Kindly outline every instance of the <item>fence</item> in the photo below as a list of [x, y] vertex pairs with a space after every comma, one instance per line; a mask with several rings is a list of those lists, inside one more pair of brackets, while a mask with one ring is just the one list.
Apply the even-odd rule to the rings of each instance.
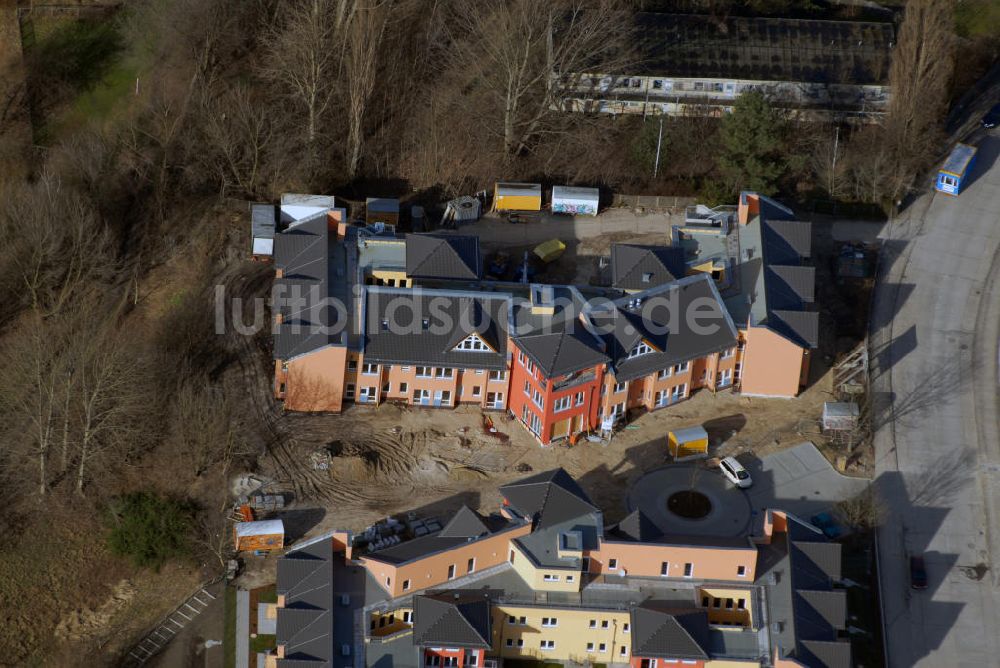
[[672, 212], [681, 211], [686, 207], [699, 203], [698, 198], [692, 197], [641, 195], [616, 194], [612, 195], [611, 208], [623, 208], [665, 210]]

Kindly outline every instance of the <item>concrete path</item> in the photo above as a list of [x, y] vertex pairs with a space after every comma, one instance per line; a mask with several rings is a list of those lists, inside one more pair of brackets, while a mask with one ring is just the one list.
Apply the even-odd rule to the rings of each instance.
[[235, 650], [235, 668], [249, 668], [249, 632], [250, 599], [249, 590], [237, 589], [236, 598], [236, 626], [235, 631], [236, 635]]
[[753, 510], [758, 514], [769, 508], [785, 510], [798, 516], [807, 521], [815, 514], [829, 509], [838, 502], [854, 497], [864, 491], [869, 484], [869, 480], [844, 476], [837, 472], [811, 442], [805, 442], [786, 450], [769, 455], [761, 459], [739, 458], [752, 476], [754, 484], [748, 491]]
[[[626, 502], [628, 512], [640, 508], [663, 533], [730, 537], [744, 535], [753, 528], [766, 509], [786, 510], [808, 521], [810, 517], [860, 493], [870, 484], [868, 480], [843, 476], [837, 472], [810, 441], [760, 459], [744, 455], [738, 458], [751, 474], [753, 485], [748, 491], [735, 488], [718, 471], [705, 469], [703, 465], [671, 465], [649, 472], [638, 480], [628, 492]], [[675, 492], [693, 487], [707, 496], [712, 503], [712, 511], [701, 520], [685, 520], [667, 511], [667, 499]]]
[[[997, 420], [997, 344], [1000, 333], [1000, 287], [995, 277], [1000, 268], [1000, 167], [995, 162], [1000, 149], [999, 137], [976, 137], [981, 148], [970, 186], [957, 198], [929, 193], [916, 200], [889, 229], [883, 251], [871, 323], [872, 376], [876, 426], [876, 488], [889, 514], [879, 534], [880, 581], [889, 666], [996, 666], [1000, 656], [1000, 553], [997, 494], [1000, 487], [1000, 438]], [[925, 555], [930, 587], [918, 592], [909, 587], [908, 556]]]

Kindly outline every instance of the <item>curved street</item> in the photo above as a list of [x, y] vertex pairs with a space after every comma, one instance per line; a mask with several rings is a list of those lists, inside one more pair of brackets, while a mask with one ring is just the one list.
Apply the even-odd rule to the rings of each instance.
[[[1000, 239], [1000, 137], [983, 136], [971, 184], [956, 198], [929, 192], [918, 199], [890, 226], [883, 250], [872, 316], [870, 343], [876, 455], [876, 485], [885, 513], [879, 535], [882, 601], [889, 666], [995, 666], [1000, 650], [1000, 546], [1000, 435], [997, 405], [998, 335], [1000, 331], [1000, 284], [997, 280]], [[908, 556], [919, 554], [925, 556], [930, 585], [924, 590], [910, 589]]]

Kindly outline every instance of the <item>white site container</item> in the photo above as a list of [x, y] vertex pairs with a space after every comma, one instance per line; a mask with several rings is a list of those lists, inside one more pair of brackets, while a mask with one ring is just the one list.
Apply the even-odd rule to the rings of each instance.
[[559, 213], [596, 216], [598, 212], [599, 202], [599, 192], [598, 188], [562, 186], [554, 186], [552, 192], [552, 202], [551, 207], [552, 213]]

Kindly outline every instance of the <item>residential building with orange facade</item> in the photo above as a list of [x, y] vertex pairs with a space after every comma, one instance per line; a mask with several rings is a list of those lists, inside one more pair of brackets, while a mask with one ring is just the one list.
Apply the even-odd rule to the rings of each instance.
[[277, 650], [266, 658], [272, 668], [343, 664], [371, 667], [414, 668], [468, 666], [498, 668], [507, 660], [535, 660], [562, 664], [605, 663], [620, 668], [666, 668], [676, 665], [730, 667], [775, 665], [844, 668], [851, 665], [850, 643], [846, 640], [846, 593], [840, 586], [840, 546], [792, 515], [769, 509], [753, 536], [674, 538], [676, 527], [656, 526], [639, 509], [614, 525], [604, 525], [602, 512], [566, 472], [558, 468], [502, 486], [499, 511], [485, 516], [463, 506], [446, 522], [413, 519], [385, 523], [359, 537], [336, 531], [307, 541], [277, 560]]
[[482, 261], [477, 237], [446, 233], [397, 235], [388, 227], [372, 229], [346, 224], [346, 213], [321, 200], [281, 205], [274, 241], [275, 287], [272, 295], [275, 369], [274, 393], [287, 410], [340, 412], [348, 403], [376, 405], [389, 401], [436, 408], [470, 405], [509, 412], [543, 444], [611, 427], [624, 416], [668, 407], [703, 389], [714, 392], [732, 389], [752, 396], [793, 397], [808, 380], [810, 353], [819, 343], [818, 313], [809, 309], [814, 297], [814, 271], [803, 263], [810, 255], [810, 226], [772, 199], [744, 192], [737, 207], [694, 210], [685, 224], [674, 227], [670, 246], [612, 245], [609, 286], [601, 287], [507, 283], [482, 279]]

